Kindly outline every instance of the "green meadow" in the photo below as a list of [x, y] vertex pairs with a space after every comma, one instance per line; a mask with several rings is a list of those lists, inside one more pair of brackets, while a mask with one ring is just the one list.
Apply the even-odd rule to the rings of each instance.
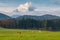
[[0, 40], [60, 40], [60, 32], [55, 32], [47, 31], [35, 30], [26, 30], [14, 29], [8, 29], [0, 28]]

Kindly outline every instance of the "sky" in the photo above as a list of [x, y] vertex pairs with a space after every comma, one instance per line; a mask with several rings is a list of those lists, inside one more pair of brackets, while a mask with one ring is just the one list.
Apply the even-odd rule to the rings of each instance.
[[[46, 14], [53, 14], [54, 15], [60, 16], [60, 0], [0, 0], [0, 12], [2, 12], [3, 13], [4, 12], [4, 13], [9, 15], [11, 14], [12, 15], [12, 13], [9, 12], [12, 12], [13, 10], [17, 9], [17, 8], [20, 9], [21, 8], [21, 5], [25, 5], [27, 3], [28, 6], [29, 2], [31, 2], [31, 5], [36, 8], [33, 10], [33, 12], [30, 13], [33, 14], [33, 12], [36, 12], [36, 11], [39, 12], [38, 15], [46, 13]], [[25, 8], [24, 10], [28, 10], [28, 9], [30, 6], [28, 8], [24, 6], [22, 9]], [[37, 13], [34, 13], [37, 14]], [[28, 2], [28, 3], [27, 2]], [[39, 13], [40, 13], [40, 14]]]

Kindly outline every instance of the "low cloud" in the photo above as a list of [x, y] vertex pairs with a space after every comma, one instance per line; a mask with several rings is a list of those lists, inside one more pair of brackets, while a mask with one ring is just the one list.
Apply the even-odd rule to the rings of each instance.
[[[15, 14], [20, 15], [38, 15], [36, 16], [40, 15], [39, 16], [42, 14], [49, 14], [56, 15], [60, 16], [60, 10], [59, 12], [60, 8], [60, 7], [56, 7], [52, 6], [54, 7], [50, 6], [52, 7], [48, 6], [50, 7], [44, 6], [40, 6], [42, 5], [37, 6], [35, 6], [39, 4], [33, 4], [30, 2], [26, 2], [25, 4], [21, 4], [16, 8], [9, 8], [4, 10], [5, 13], [6, 11], [9, 15], [9, 11], [11, 15]], [[1, 8], [0, 7], [0, 9], [1, 9]], [[14, 13], [13, 14], [13, 12], [14, 12]]]
[[32, 8], [32, 3], [30, 2], [26, 2], [25, 4], [21, 4], [17, 7], [18, 11], [23, 12], [29, 12], [34, 10], [33, 6]]

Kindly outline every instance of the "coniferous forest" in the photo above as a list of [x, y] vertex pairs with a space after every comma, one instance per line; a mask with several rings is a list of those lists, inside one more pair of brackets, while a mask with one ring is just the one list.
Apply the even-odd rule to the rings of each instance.
[[34, 29], [39, 30], [44, 30], [55, 31], [59, 31], [60, 29], [60, 19], [47, 20], [40, 20], [28, 19], [22, 19], [18, 20], [14, 19], [6, 19], [8, 20], [4, 20], [0, 21], [0, 27], [12, 29], [31, 29], [36, 30]]

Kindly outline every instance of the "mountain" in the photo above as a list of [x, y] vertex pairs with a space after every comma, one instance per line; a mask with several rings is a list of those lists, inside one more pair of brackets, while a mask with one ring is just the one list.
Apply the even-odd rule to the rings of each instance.
[[21, 15], [13, 15], [10, 17], [15, 18], [16, 18], [20, 16]]
[[6, 15], [1, 13], [0, 14], [0, 20], [3, 20], [10, 19], [12, 18]]
[[24, 19], [30, 19], [41, 20], [49, 20], [56, 19], [60, 19], [60, 17], [58, 16], [46, 14], [47, 15], [38, 16], [26, 15], [20, 16], [16, 18], [17, 20]]
[[46, 14], [46, 15], [41, 16], [40, 19], [42, 19], [43, 21], [43, 19], [47, 20], [56, 19], [60, 19], [60, 17], [58, 16]]

